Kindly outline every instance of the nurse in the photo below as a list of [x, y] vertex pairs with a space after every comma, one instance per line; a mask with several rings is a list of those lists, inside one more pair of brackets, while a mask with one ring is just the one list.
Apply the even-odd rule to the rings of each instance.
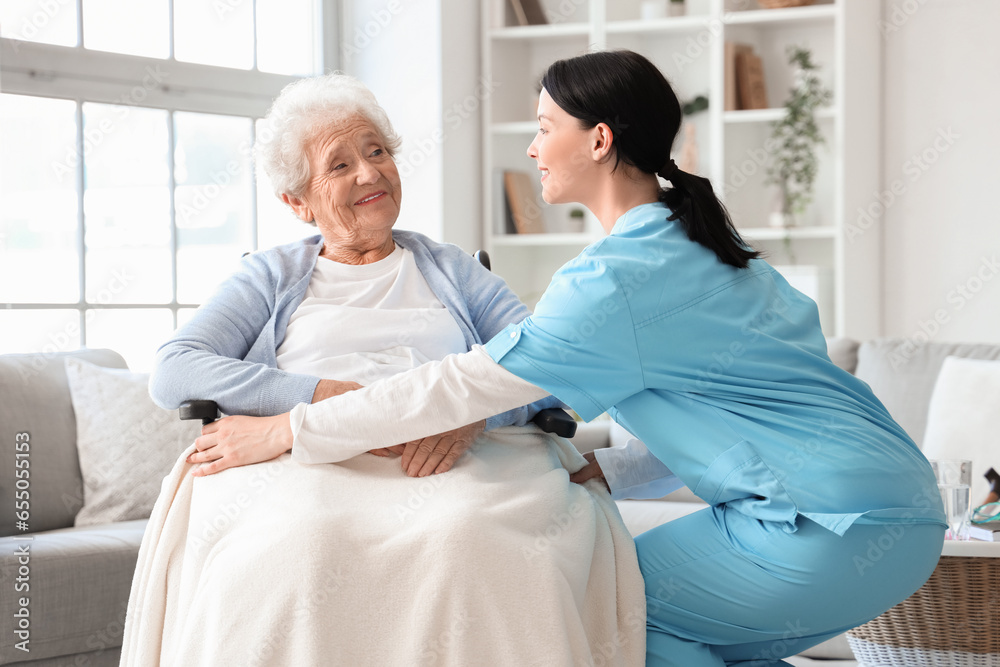
[[[402, 465], [414, 475], [445, 471], [460, 457], [462, 448], [423, 449], [418, 439], [554, 394], [588, 421], [606, 411], [644, 444], [593, 454], [572, 481], [605, 478], [615, 496], [659, 496], [683, 483], [711, 507], [638, 535], [636, 545], [647, 596], [647, 664], [692, 667], [731, 665], [788, 665], [782, 659], [871, 619], [915, 592], [931, 574], [939, 557], [946, 525], [935, 481], [926, 459], [865, 384], [829, 361], [815, 303], [795, 290], [741, 239], [707, 179], [679, 170], [669, 155], [682, 118], [676, 95], [656, 67], [637, 53], [618, 51], [593, 53], [554, 63], [543, 76], [538, 109], [539, 130], [527, 153], [537, 162], [546, 203], [580, 202], [592, 211], [608, 233], [559, 270], [531, 317], [504, 330], [486, 344], [343, 395], [270, 418], [232, 417], [208, 426], [197, 445], [207, 473], [292, 452], [292, 458], [308, 464], [341, 461], [374, 448], [406, 443]], [[657, 175], [672, 185], [662, 190]]]

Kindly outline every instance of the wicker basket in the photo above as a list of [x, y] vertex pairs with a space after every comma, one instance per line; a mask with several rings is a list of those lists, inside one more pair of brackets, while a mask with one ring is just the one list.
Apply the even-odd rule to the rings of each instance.
[[804, 6], [813, 4], [813, 0], [758, 0], [758, 4], [764, 9], [771, 9]]
[[875, 619], [848, 632], [848, 641], [857, 660], [866, 667], [1000, 667], [1000, 558], [979, 558], [944, 556], [928, 581], [914, 595]]

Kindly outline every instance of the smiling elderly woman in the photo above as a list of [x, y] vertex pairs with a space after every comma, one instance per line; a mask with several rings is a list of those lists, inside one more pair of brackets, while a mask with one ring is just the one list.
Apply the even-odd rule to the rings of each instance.
[[[271, 108], [255, 147], [259, 168], [269, 176], [277, 194], [299, 218], [318, 227], [322, 235], [248, 256], [244, 265], [170, 342], [160, 349], [149, 392], [158, 403], [172, 409], [187, 399], [202, 398], [216, 401], [226, 415], [278, 416], [300, 402], [316, 402], [487, 340], [510, 322], [521, 320], [529, 313], [504, 283], [455, 246], [435, 243], [423, 235], [393, 229], [401, 209], [402, 189], [393, 155], [401, 144], [384, 111], [363, 84], [342, 74], [301, 80], [287, 87]], [[551, 399], [543, 405], [523, 408], [425, 440], [420, 447], [437, 446], [442, 455], [412, 475], [445, 471], [483, 428], [525, 423], [540, 407], [558, 404]], [[203, 440], [190, 461], [209, 464], [194, 471], [195, 475], [210, 474], [239, 463], [224, 446], [206, 448]], [[308, 461], [308, 451], [292, 452], [295, 460]], [[450, 446], [455, 439], [465, 445], [452, 453]], [[416, 446], [402, 453], [405, 465]]]
[[208, 426], [166, 477], [143, 540], [129, 601], [122, 665], [566, 665], [643, 663], [646, 607], [634, 547], [607, 492], [596, 480], [577, 486], [568, 477], [586, 463], [569, 443], [525, 424], [538, 409], [558, 404], [551, 397], [442, 434], [331, 464], [313, 464], [309, 449], [287, 446], [259, 464], [241, 458], [243, 421], [273, 424], [275, 433], [289, 430], [288, 411], [298, 403], [320, 401], [480, 344], [529, 313], [502, 281], [457, 247], [393, 228], [401, 209], [402, 188], [393, 157], [401, 142], [369, 90], [349, 76], [335, 74], [294, 82], [275, 101], [256, 146], [258, 166], [272, 179], [277, 194], [301, 220], [317, 225], [320, 235], [246, 256], [241, 267], [159, 351], [149, 391], [156, 402], [169, 410], [190, 399], [213, 399], [228, 416]]

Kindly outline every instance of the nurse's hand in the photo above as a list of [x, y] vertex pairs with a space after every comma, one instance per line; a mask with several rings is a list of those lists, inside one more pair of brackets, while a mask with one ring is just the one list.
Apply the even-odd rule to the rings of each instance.
[[394, 445], [394, 446], [370, 450], [367, 452], [378, 456], [383, 457], [387, 457], [391, 454], [402, 455], [405, 450], [405, 445]]
[[402, 458], [402, 469], [411, 477], [424, 476], [448, 471], [457, 459], [468, 449], [485, 428], [485, 419], [444, 433], [405, 443]]
[[610, 492], [610, 488], [605, 478], [602, 470], [593, 452], [589, 452], [583, 455], [588, 463], [582, 468], [570, 476], [570, 481], [576, 483], [581, 484], [589, 479], [598, 478]]
[[204, 476], [217, 473], [228, 468], [253, 464], [273, 459], [292, 448], [293, 440], [289, 412], [271, 417], [228, 416], [204, 426], [200, 437], [195, 440], [196, 451], [187, 458], [187, 462], [203, 464], [191, 471], [192, 476]]

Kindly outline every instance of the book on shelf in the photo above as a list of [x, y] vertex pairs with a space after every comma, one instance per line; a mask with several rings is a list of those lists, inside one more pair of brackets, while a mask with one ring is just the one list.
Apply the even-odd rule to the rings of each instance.
[[544, 231], [542, 215], [542, 210], [538, 203], [530, 175], [524, 172], [516, 171], [504, 171], [504, 187], [508, 207], [516, 232], [521, 234], [540, 233]]
[[724, 54], [725, 62], [725, 111], [769, 108], [762, 61], [750, 45], [726, 41]]
[[519, 25], [523, 26], [528, 25], [540, 25], [549, 23], [542, 8], [539, 0], [510, 0], [514, 13]]
[[992, 522], [987, 524], [974, 525], [970, 525], [968, 529], [969, 537], [974, 540], [983, 541], [1000, 542], [1000, 522]]
[[724, 45], [724, 57], [725, 61], [724, 72], [725, 79], [724, 83], [725, 87], [724, 96], [724, 111], [730, 111], [739, 110], [739, 104], [737, 82], [736, 61], [738, 51], [749, 49], [749, 46], [730, 41], [726, 41]]

